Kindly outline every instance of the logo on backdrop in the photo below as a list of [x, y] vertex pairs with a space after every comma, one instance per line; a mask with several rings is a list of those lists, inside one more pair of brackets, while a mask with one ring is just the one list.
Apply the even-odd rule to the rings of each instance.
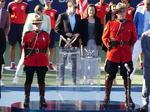
[[59, 0], [59, 3], [68, 2], [70, 0]]
[[[43, 6], [44, 4], [44, 0], [39, 0], [39, 1]], [[30, 2], [35, 0], [27, 0], [27, 2]]]
[[[59, 0], [59, 4], [60, 3], [68, 2], [70, 0]], [[43, 6], [44, 4], [44, 0], [39, 0], [39, 1]], [[27, 2], [33, 1], [35, 0], [27, 0]]]

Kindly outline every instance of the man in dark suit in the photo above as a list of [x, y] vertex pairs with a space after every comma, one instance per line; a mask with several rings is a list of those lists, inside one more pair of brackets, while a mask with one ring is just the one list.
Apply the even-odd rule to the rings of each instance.
[[[3, 55], [6, 49], [6, 44], [5, 33], [3, 29], [1, 27], [0, 30], [0, 80], [1, 78], [1, 74], [2, 64], [4, 64], [4, 60]], [[0, 82], [0, 86], [2, 86], [1, 83], [1, 79]]]
[[[0, 27], [4, 30], [5, 34], [6, 41], [8, 41], [8, 35], [10, 28], [10, 16], [8, 11], [4, 9], [3, 8], [5, 4], [6, 0], [0, 0]], [[4, 83], [2, 82], [1, 75], [0, 76], [0, 86], [4, 86]], [[0, 69], [3, 71], [4, 63], [3, 63]], [[0, 72], [2, 73], [1, 70]]]
[[4, 9], [3, 8], [5, 4], [6, 0], [0, 0], [0, 10], [1, 10], [0, 14], [1, 12], [0, 16], [1, 14], [0, 21], [0, 27], [4, 29], [5, 34], [6, 38], [6, 41], [8, 41], [8, 35], [10, 28], [10, 16], [8, 11]]
[[[68, 1], [67, 5], [68, 7], [67, 12], [60, 14], [59, 14], [56, 24], [55, 29], [54, 29], [56, 33], [57, 33], [63, 37], [67, 40], [67, 38], [71, 39], [74, 38], [78, 38], [72, 43], [72, 47], [79, 47], [79, 39], [81, 28], [81, 19], [80, 15], [78, 15], [74, 12], [76, 12], [77, 5], [75, 1], [73, 0], [69, 0], [71, 1]], [[76, 63], [74, 59], [72, 59], [73, 63], [72, 72], [73, 84], [76, 84]], [[64, 69], [63, 71], [65, 64], [63, 64], [61, 68], [60, 68], [61, 70], [60, 77], [61, 83], [59, 84], [63, 85], [64, 83]], [[66, 43], [66, 42], [62, 40], [60, 44], [60, 47], [64, 48], [64, 47]]]

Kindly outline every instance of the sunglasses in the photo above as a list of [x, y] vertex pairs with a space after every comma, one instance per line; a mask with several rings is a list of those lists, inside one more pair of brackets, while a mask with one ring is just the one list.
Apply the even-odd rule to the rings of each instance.
[[1, 2], [6, 2], [2, 0], [3, 1], [0, 1]]
[[76, 6], [73, 8], [76, 9], [80, 7]]
[[116, 11], [116, 13], [125, 13], [127, 11]]
[[46, 2], [53, 2], [53, 0], [46, 0]]
[[38, 25], [42, 23], [40, 23], [31, 23], [34, 25]]
[[145, 4], [148, 5], [150, 5], [150, 3]]

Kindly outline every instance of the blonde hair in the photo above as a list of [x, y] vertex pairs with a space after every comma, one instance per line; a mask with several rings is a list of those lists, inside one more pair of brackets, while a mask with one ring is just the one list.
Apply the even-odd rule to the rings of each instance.
[[96, 10], [95, 11], [94, 17], [95, 17], [97, 12], [96, 7], [94, 4], [89, 4], [86, 10], [86, 13], [85, 18], [89, 17], [88, 10], [91, 6], [92, 7]]
[[34, 9], [34, 11], [41, 11], [39, 12], [44, 13], [44, 7], [41, 5], [36, 5]]
[[73, 0], [69, 0], [71, 1], [68, 1], [67, 5], [68, 7], [74, 4], [75, 4], [77, 3]]

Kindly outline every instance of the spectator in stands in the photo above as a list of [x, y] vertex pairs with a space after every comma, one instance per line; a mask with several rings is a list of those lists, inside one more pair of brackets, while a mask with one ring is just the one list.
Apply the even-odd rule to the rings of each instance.
[[[28, 16], [25, 24], [23, 30], [23, 36], [24, 34], [24, 33], [33, 29], [32, 23], [30, 22], [32, 18], [32, 17], [34, 14], [35, 13], [36, 13], [42, 16], [44, 22], [42, 23], [41, 30], [46, 31], [48, 33], [50, 33], [51, 29], [50, 17], [44, 14], [44, 7], [41, 5], [36, 5], [34, 9], [34, 13], [32, 13], [28, 14]], [[17, 67], [17, 68], [14, 79], [13, 79], [12, 83], [17, 84], [19, 80], [19, 76], [22, 75], [23, 71], [23, 65], [24, 55], [24, 51], [22, 51], [22, 55]]]
[[15, 69], [15, 48], [17, 41], [19, 42], [20, 52], [20, 57], [21, 55], [21, 42], [23, 27], [25, 23], [27, 15], [29, 12], [28, 4], [24, 2], [21, 1], [23, 0], [15, 0], [11, 2], [8, 5], [7, 11], [8, 10], [10, 14], [10, 16], [11, 26], [10, 31], [8, 35], [8, 38], [10, 46], [10, 59], [11, 63], [10, 65], [10, 69]]
[[[3, 29], [5, 33], [6, 41], [8, 41], [8, 35], [10, 28], [10, 16], [8, 11], [3, 8], [5, 4], [6, 0], [0, 0], [0, 27], [3, 28]], [[0, 75], [0, 85], [2, 86], [6, 85], [2, 82], [2, 78]], [[1, 75], [3, 72], [4, 64], [3, 63], [1, 70]]]
[[25, 65], [24, 70], [26, 74], [26, 78], [24, 86], [25, 92], [25, 97], [24, 106], [27, 107], [29, 106], [30, 100], [30, 92], [31, 86], [33, 79], [34, 73], [36, 72], [38, 80], [39, 89], [40, 101], [40, 105], [43, 106], [47, 106], [47, 104], [44, 97], [45, 93], [45, 77], [46, 73], [48, 70], [47, 65], [48, 67], [48, 58], [46, 52], [49, 46], [50, 39], [48, 33], [42, 30], [41, 29], [42, 24], [43, 20], [43, 18], [41, 15], [35, 14], [34, 14], [31, 22], [33, 26], [33, 30], [30, 31], [25, 33], [23, 37], [23, 40], [22, 45], [25, 52], [24, 65]]
[[45, 14], [49, 16], [51, 21], [50, 20], [51, 24], [51, 28], [50, 37], [51, 39], [49, 49], [49, 65], [48, 66], [50, 70], [55, 70], [55, 66], [54, 68], [52, 63], [54, 58], [54, 50], [56, 37], [55, 39], [55, 33], [54, 29], [55, 25], [58, 15], [57, 10], [51, 8], [53, 7], [51, 6], [53, 2], [53, 0], [44, 0], [45, 6], [45, 11], [44, 9]]

